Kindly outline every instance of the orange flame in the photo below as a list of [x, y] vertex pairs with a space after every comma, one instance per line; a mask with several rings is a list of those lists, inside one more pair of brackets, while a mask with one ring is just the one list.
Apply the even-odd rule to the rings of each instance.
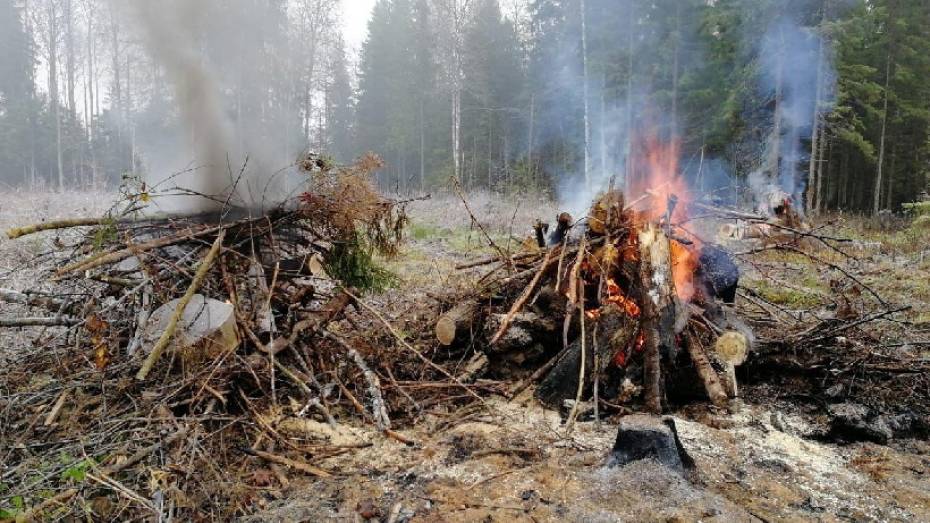
[[652, 221], [659, 222], [666, 218], [670, 199], [676, 198], [678, 202], [671, 217], [673, 223], [686, 218], [686, 209], [690, 196], [686, 181], [679, 173], [679, 162], [680, 144], [677, 138], [662, 140], [655, 129], [642, 133], [635, 142], [635, 149], [630, 159], [631, 167], [629, 186], [630, 197], [637, 198], [648, 195], [650, 203], [643, 217]]
[[[679, 171], [680, 142], [676, 137], [664, 140], [660, 138], [657, 130], [653, 129], [641, 134], [636, 141], [636, 148], [631, 159], [631, 177], [629, 187], [631, 195], [635, 198], [646, 195], [649, 203], [646, 209], [640, 213], [640, 219], [664, 224], [679, 237], [686, 237], [692, 241], [697, 241], [691, 234], [680, 228], [681, 223], [687, 219], [688, 205], [691, 200], [691, 194], [686, 181]], [[682, 301], [690, 301], [695, 293], [693, 275], [698, 263], [695, 247], [672, 240], [671, 245], [672, 271], [677, 294]]]

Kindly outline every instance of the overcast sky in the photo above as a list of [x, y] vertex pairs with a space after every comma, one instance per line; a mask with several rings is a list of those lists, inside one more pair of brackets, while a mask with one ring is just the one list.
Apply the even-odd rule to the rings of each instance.
[[[343, 19], [346, 41], [351, 49], [359, 51], [367, 36], [367, 26], [371, 16], [373, 8], [378, 0], [342, 0], [343, 6]], [[505, 15], [512, 16], [516, 9], [520, 9], [521, 14], [526, 12], [523, 8], [516, 7], [526, 5], [526, 0], [502, 0], [501, 5]]]
[[345, 36], [350, 48], [355, 50], [359, 50], [367, 35], [367, 26], [370, 19], [373, 8], [377, 0], [342, 0], [343, 4], [343, 16], [345, 28]]

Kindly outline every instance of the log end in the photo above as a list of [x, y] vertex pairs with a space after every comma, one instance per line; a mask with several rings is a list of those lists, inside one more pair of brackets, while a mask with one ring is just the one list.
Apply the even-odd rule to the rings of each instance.
[[734, 331], [727, 331], [719, 337], [715, 345], [715, 349], [717, 353], [723, 360], [732, 365], [736, 366], [740, 365], [746, 361], [749, 352], [750, 344], [748, 338], [742, 333]]
[[435, 334], [437, 339], [442, 346], [448, 347], [454, 344], [456, 337], [456, 324], [455, 320], [446, 316], [442, 316], [437, 322], [435, 326]]

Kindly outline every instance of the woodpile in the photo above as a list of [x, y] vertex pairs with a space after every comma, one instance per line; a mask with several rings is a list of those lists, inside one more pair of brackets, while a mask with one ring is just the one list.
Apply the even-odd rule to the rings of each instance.
[[510, 390], [515, 395], [537, 380], [536, 397], [552, 409], [594, 398], [595, 404], [662, 412], [670, 392], [689, 376], [700, 383], [708, 398], [718, 407], [727, 407], [738, 392], [734, 368], [744, 362], [752, 344], [752, 332], [735, 318], [726, 302], [732, 302], [738, 281], [737, 267], [726, 253], [675, 226], [672, 219], [681, 208], [673, 194], [646, 211], [633, 209], [618, 190], [601, 195], [585, 218], [575, 223], [564, 213], [548, 239], [545, 223], [534, 226], [538, 251], [504, 258], [482, 260], [497, 278], [485, 278], [481, 290], [443, 314], [435, 324], [436, 339], [445, 346], [471, 346], [487, 358], [486, 373], [521, 372], [526, 376]]

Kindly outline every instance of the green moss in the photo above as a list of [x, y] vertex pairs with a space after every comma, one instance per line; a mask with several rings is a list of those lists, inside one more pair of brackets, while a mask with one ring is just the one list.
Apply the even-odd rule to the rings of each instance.
[[752, 289], [764, 299], [772, 303], [784, 306], [793, 309], [803, 309], [815, 307], [821, 304], [821, 299], [814, 290], [821, 285], [817, 281], [815, 287], [811, 289], [811, 292], [807, 292], [782, 286], [778, 286], [766, 280], [759, 281], [750, 281], [746, 282], [746, 287]]

